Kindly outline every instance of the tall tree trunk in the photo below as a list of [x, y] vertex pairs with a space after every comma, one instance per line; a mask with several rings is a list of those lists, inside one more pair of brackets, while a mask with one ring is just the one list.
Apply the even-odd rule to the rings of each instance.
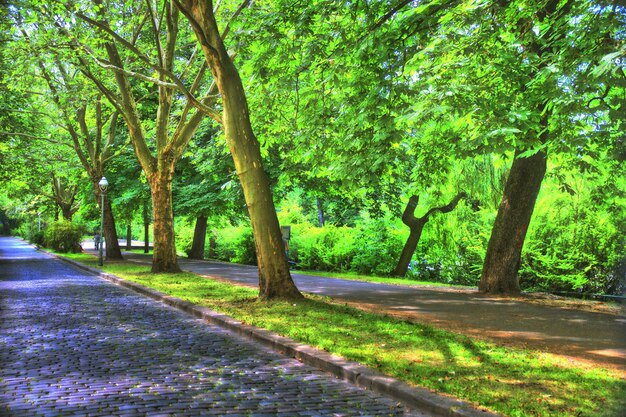
[[447, 205], [439, 207], [432, 208], [423, 216], [418, 218], [414, 214], [419, 201], [419, 196], [411, 196], [403, 213], [402, 220], [410, 229], [410, 234], [403, 248], [400, 258], [396, 267], [392, 273], [395, 276], [402, 276], [406, 275], [409, 265], [420, 239], [424, 227], [431, 215], [436, 212], [447, 213], [453, 210], [457, 205], [461, 198], [465, 198], [466, 195], [463, 191], [454, 197]]
[[149, 178], [153, 207], [153, 228], [154, 242], [152, 268], [152, 273], [173, 272], [180, 272], [180, 268], [177, 261], [173, 220], [172, 195], [172, 182], [174, 171], [172, 165], [171, 169], [161, 169], [157, 171]]
[[302, 298], [291, 277], [267, 175], [263, 169], [259, 143], [254, 134], [251, 127], [247, 102], [241, 79], [224, 45], [213, 14], [213, 2], [205, 0], [181, 0], [175, 2], [189, 20], [204, 53], [223, 101], [223, 125], [226, 139], [239, 176], [251, 221], [255, 242], [259, 275], [259, 299], [286, 298]]
[[148, 206], [147, 202], [144, 202], [143, 218], [144, 224], [144, 253], [149, 253], [149, 230], [150, 222], [149, 215]]
[[520, 158], [521, 150], [517, 150], [515, 156], [494, 224], [488, 245], [479, 286], [479, 291], [487, 293], [498, 293], [517, 294], [521, 292], [518, 275], [523, 244], [541, 185], [546, 172], [547, 156], [543, 151], [526, 158]]
[[196, 259], [200, 260], [204, 259], [205, 242], [206, 242], [207, 225], [208, 217], [201, 215], [196, 220], [192, 245], [190, 252], [188, 254], [188, 259]]
[[128, 251], [132, 250], [132, 228], [130, 222], [127, 226], [126, 235], [126, 250]]
[[320, 199], [318, 198], [316, 198], [316, 202], [318, 221], [319, 227], [323, 227], [324, 225], [324, 214], [322, 204]]
[[113, 214], [110, 200], [105, 197], [104, 216], [104, 236], [106, 244], [105, 245], [105, 252], [107, 260], [119, 260], [123, 259], [120, 248]]
[[210, 236], [209, 243], [209, 250], [208, 255], [209, 259], [211, 259], [215, 258], [216, 254], [216, 246], [217, 244], [215, 236], [214, 237], [213, 234]]
[[[105, 240], [105, 255], [108, 260], [122, 260], [123, 258], [119, 244], [111, 203], [110, 197], [105, 195], [104, 214], [104, 227], [103, 236]], [[98, 205], [102, 210], [102, 203], [101, 192], [98, 183], [102, 177], [95, 175], [92, 179], [92, 185], [94, 189]]]
[[72, 207], [66, 204], [59, 203], [59, 205], [63, 219], [69, 221], [67, 222], [71, 222], [74, 212], [72, 211]]

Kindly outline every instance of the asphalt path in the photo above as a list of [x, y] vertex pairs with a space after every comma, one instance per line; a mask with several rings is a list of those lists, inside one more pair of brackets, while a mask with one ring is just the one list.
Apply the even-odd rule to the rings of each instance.
[[[608, 366], [626, 371], [626, 318], [622, 312], [592, 311], [563, 307], [549, 303], [545, 305], [525, 298], [497, 297], [482, 294], [475, 290], [403, 286], [370, 283], [299, 274], [295, 270], [292, 275], [297, 287], [304, 292], [321, 295], [377, 311], [432, 324], [446, 329], [495, 341], [502, 344], [535, 349]], [[256, 266], [251, 266], [180, 258], [179, 262], [182, 269], [203, 275], [211, 276], [254, 287], [258, 286], [258, 272]], [[149, 263], [151, 259], [149, 255], [125, 253], [126, 258], [138, 262]], [[602, 307], [602, 302], [588, 304]]]
[[16, 239], [0, 237], [0, 416], [28, 417], [49, 416], [196, 416], [200, 415], [259, 416], [375, 416], [427, 415], [416, 411], [410, 412], [385, 397], [360, 389], [233, 334], [73, 267]]

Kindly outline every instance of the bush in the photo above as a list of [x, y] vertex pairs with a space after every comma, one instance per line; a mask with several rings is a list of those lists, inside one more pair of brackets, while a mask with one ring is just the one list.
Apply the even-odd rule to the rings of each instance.
[[520, 273], [520, 283], [523, 289], [531, 290], [618, 294], [622, 291], [623, 276], [620, 270], [626, 259], [623, 254], [624, 245], [623, 224], [617, 223], [618, 216], [591, 199], [572, 198], [568, 195], [554, 193], [544, 198], [543, 204], [550, 204], [551, 210], [539, 210], [533, 221], [525, 244]]
[[178, 253], [184, 253], [188, 256], [191, 250], [193, 242], [194, 232], [194, 227], [192, 226], [190, 227], [178, 227], [176, 230], [176, 248]]
[[40, 246], [44, 246], [44, 231], [39, 229], [38, 224], [34, 223], [23, 223], [17, 231], [17, 235], [18, 235], [27, 240], [33, 244]]
[[85, 233], [85, 228], [81, 226], [64, 220], [56, 221], [49, 225], [44, 235], [44, 240], [45, 246], [61, 253], [77, 253], [82, 251], [80, 244], [82, 237]]
[[358, 231], [355, 238], [355, 255], [351, 263], [351, 269], [362, 274], [388, 275], [396, 266], [407, 236], [408, 230], [403, 230], [398, 227], [389, 219], [380, 219], [370, 220], [368, 219], [357, 226]]
[[216, 231], [216, 235], [215, 258], [224, 261], [252, 265], [256, 265], [256, 250], [251, 227], [247, 225], [245, 226], [229, 226]]
[[345, 271], [349, 269], [356, 250], [354, 246], [355, 238], [356, 234], [355, 229], [344, 226], [327, 225], [322, 228], [316, 227], [309, 224], [292, 225], [292, 238], [290, 242], [290, 259], [295, 261], [299, 268], [326, 271]]

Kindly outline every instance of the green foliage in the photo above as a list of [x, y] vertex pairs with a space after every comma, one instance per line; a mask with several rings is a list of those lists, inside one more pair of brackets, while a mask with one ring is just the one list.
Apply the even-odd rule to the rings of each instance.
[[292, 237], [289, 248], [289, 258], [297, 263], [298, 268], [326, 271], [345, 271], [350, 270], [355, 253], [354, 243], [356, 239], [356, 230], [346, 226], [338, 226], [328, 225], [322, 228], [316, 227], [309, 224], [292, 226]]
[[215, 236], [216, 243], [215, 252], [215, 258], [219, 260], [252, 265], [256, 264], [256, 252], [251, 226], [228, 226], [224, 228], [216, 231]]
[[355, 241], [355, 255], [351, 265], [351, 269], [359, 273], [364, 273], [380, 275], [386, 275], [390, 273], [396, 265], [407, 235], [406, 231], [396, 226], [388, 219], [367, 219], [356, 226], [358, 231]]
[[[624, 284], [621, 268], [626, 259], [623, 215], [618, 217], [601, 204], [583, 196], [560, 193], [548, 194], [541, 202], [540, 210], [530, 231], [530, 237], [525, 253], [521, 273], [521, 281], [525, 288], [554, 291], [576, 291], [588, 293], [620, 294]], [[545, 209], [545, 205], [550, 205], [550, 209]]]
[[176, 243], [177, 253], [182, 254], [180, 253], [188, 254], [192, 247], [193, 240], [194, 234], [194, 230], [193, 225], [188, 225], [185, 227], [178, 227], [176, 233]]
[[17, 235], [36, 245], [41, 246], [45, 246], [45, 230], [39, 230], [38, 224], [34, 222], [30, 221], [24, 221], [19, 227], [16, 231]]
[[76, 253], [81, 252], [81, 248], [80, 243], [85, 232], [85, 228], [83, 226], [63, 220], [58, 220], [49, 225], [45, 232], [44, 237], [45, 246], [61, 253]]

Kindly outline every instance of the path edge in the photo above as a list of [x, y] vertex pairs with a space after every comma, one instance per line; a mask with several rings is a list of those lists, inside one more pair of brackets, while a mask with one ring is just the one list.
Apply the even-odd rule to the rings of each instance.
[[385, 396], [401, 403], [409, 408], [431, 411], [442, 417], [496, 417], [502, 415], [479, 408], [468, 402], [431, 391], [425, 388], [411, 386], [405, 382], [383, 374], [358, 362], [348, 360], [264, 329], [245, 324], [229, 316], [160, 292], [153, 289], [88, 266], [76, 261], [48, 252], [57, 258], [75, 267], [91, 273], [115, 284], [133, 291], [215, 325], [225, 328], [239, 335], [268, 347], [284, 355], [292, 357], [307, 365], [317, 368], [354, 385]]

